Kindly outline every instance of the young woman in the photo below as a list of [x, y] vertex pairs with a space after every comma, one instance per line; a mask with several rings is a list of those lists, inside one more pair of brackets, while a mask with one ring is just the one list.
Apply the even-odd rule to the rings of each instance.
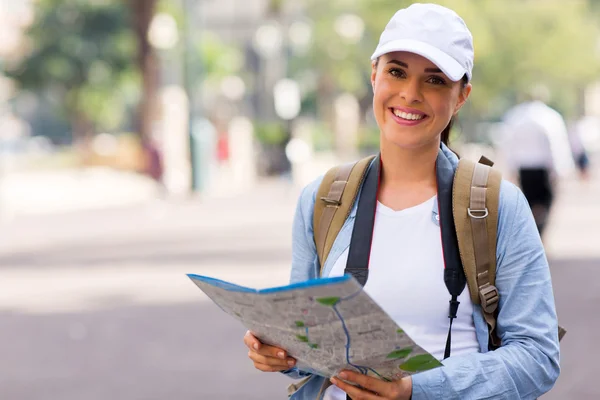
[[[526, 200], [518, 188], [504, 180], [501, 185], [498, 221], [496, 286], [500, 297], [497, 319], [497, 332], [503, 346], [493, 351], [488, 351], [488, 331], [479, 306], [472, 304], [468, 289], [461, 292], [457, 319], [452, 328], [451, 357], [443, 359], [448, 329], [448, 293], [443, 280], [444, 264], [437, 203], [438, 162], [445, 159], [455, 169], [459, 160], [446, 146], [452, 119], [470, 96], [473, 59], [472, 36], [461, 18], [450, 9], [430, 4], [415, 4], [396, 13], [385, 28], [372, 60], [373, 107], [380, 133], [381, 182], [377, 190], [377, 202], [369, 265], [369, 275], [364, 289], [405, 331], [418, 344], [443, 362], [443, 366], [389, 383], [350, 370], [330, 379], [298, 371], [285, 350], [263, 344], [248, 331], [244, 339], [255, 367], [263, 371], [281, 371], [295, 378], [306, 378], [292, 395], [292, 399], [393, 399], [535, 399], [550, 389], [559, 375], [559, 351], [556, 315], [549, 269], [540, 238]], [[355, 205], [337, 237], [325, 264], [320, 268], [315, 246], [312, 219], [320, 179], [306, 187], [300, 197], [293, 226], [293, 259], [291, 281], [297, 282], [324, 276], [338, 276], [344, 273], [357, 209]]]

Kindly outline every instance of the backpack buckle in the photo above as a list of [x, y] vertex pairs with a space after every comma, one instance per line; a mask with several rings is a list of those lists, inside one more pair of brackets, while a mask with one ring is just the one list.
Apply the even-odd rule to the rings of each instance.
[[[487, 217], [489, 213], [487, 208], [480, 210], [472, 210], [471, 208], [467, 208], [468, 214], [471, 218], [478, 219], [483, 219]], [[474, 215], [474, 213], [476, 213], [479, 215]]]
[[360, 284], [360, 285], [364, 287], [367, 281], [369, 273], [369, 269], [362, 267], [349, 267], [347, 266], [344, 273], [348, 273], [354, 277]]
[[492, 285], [488, 284], [479, 288], [479, 294], [480, 302], [482, 307], [486, 313], [493, 313], [497, 309], [499, 298], [499, 294], [497, 288]]
[[324, 202], [326, 203], [326, 207], [338, 207], [341, 205], [341, 201], [336, 200], [328, 197], [321, 197], [320, 199]]

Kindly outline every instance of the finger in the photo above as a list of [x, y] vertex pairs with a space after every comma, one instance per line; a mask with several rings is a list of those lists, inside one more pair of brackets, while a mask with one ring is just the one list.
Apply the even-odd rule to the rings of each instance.
[[263, 372], [279, 372], [284, 371], [289, 368], [285, 367], [281, 367], [268, 365], [266, 364], [254, 363], [255, 368]]
[[280, 348], [273, 346], [262, 344], [257, 352], [258, 353], [264, 356], [268, 357], [277, 358], [282, 360], [286, 360], [288, 357], [288, 355], [286, 351]]
[[244, 336], [244, 342], [248, 348], [258, 351], [260, 348], [262, 343], [249, 331], [248, 330]]
[[352, 371], [345, 370], [340, 372], [339, 377], [344, 380], [355, 383], [364, 388], [376, 393], [378, 393], [383, 396], [391, 396], [395, 394], [395, 390], [397, 385], [393, 382], [386, 382], [380, 379], [372, 377]]
[[332, 377], [331, 382], [342, 390], [350, 396], [354, 400], [381, 400], [381, 397], [379, 397], [374, 393], [365, 389], [360, 388], [344, 382], [342, 380]]
[[244, 341], [249, 348], [265, 356], [278, 358], [284, 360], [288, 358], [287, 352], [283, 349], [277, 347], [264, 344], [249, 331], [248, 330], [244, 338]]
[[281, 359], [273, 357], [265, 356], [261, 354], [251, 350], [247, 353], [249, 358], [256, 363], [264, 364], [274, 366], [285, 367], [285, 369], [289, 369], [295, 365], [295, 360], [290, 357], [286, 359]]
[[285, 350], [278, 347], [273, 346], [261, 343], [257, 351], [254, 347], [252, 349], [263, 356], [277, 358], [284, 360], [289, 357]]

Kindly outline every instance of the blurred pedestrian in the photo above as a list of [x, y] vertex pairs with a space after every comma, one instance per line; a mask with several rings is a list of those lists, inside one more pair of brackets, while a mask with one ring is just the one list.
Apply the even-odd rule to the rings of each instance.
[[590, 161], [587, 149], [586, 149], [581, 136], [582, 134], [583, 124], [575, 124], [569, 133], [569, 140], [572, 152], [575, 162], [577, 168], [581, 179], [587, 181], [590, 176]]
[[544, 102], [545, 98], [544, 91], [539, 88], [528, 95], [529, 99], [513, 107], [507, 111], [503, 119], [503, 136], [500, 147], [510, 174], [517, 179], [532, 211], [540, 236], [545, 231], [554, 199], [559, 178], [567, 177], [575, 169], [565, 122], [562, 116]]

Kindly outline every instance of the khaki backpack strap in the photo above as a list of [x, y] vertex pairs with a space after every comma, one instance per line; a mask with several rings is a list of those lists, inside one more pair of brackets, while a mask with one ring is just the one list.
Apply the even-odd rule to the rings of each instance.
[[[494, 284], [496, 267], [495, 258], [496, 254], [495, 249], [496, 228], [491, 233], [488, 226], [494, 217], [490, 215], [487, 199], [487, 190], [494, 190], [488, 184], [489, 173], [493, 170], [488, 166], [477, 162], [474, 168], [471, 186], [470, 205], [468, 212], [470, 219], [473, 238], [478, 293], [484, 317], [489, 327], [491, 344], [496, 347], [500, 346], [499, 340], [495, 334], [496, 320], [495, 314], [499, 300], [499, 293]], [[493, 236], [494, 252], [490, 251], [490, 243]], [[495, 219], [497, 222], [497, 207]], [[492, 256], [494, 261], [492, 266]]]
[[312, 376], [307, 376], [309, 377], [304, 378], [297, 382], [290, 384], [287, 389], [288, 393], [288, 397], [292, 396], [295, 393], [308, 383]]
[[[490, 332], [490, 344], [494, 347], [499, 347], [500, 343], [495, 334], [496, 319], [495, 314], [498, 305], [499, 297], [497, 289], [494, 285], [496, 268], [496, 238], [499, 196], [501, 180], [501, 175], [489, 166], [482, 163], [475, 163], [464, 159], [459, 162], [459, 166], [456, 172], [453, 190], [453, 211], [460, 253], [468, 284], [472, 301], [476, 304], [480, 304]], [[486, 164], [491, 162], [486, 159]]]
[[[495, 332], [496, 322], [496, 312], [499, 300], [499, 293], [495, 286], [496, 268], [496, 249], [499, 199], [501, 183], [501, 174], [490, 166], [494, 165], [489, 159], [482, 157], [478, 164], [461, 158], [455, 177], [453, 191], [453, 213], [456, 229], [461, 259], [466, 276], [472, 302], [481, 305], [482, 311], [489, 329], [490, 349], [500, 348], [501, 343]], [[558, 329], [559, 341], [566, 334], [566, 330], [560, 325]]]
[[332, 168], [325, 175], [318, 190], [316, 200], [313, 217], [314, 238], [321, 267], [324, 265], [336, 237], [348, 216], [364, 179], [368, 167], [375, 156], [370, 156], [357, 162], [347, 164]]

